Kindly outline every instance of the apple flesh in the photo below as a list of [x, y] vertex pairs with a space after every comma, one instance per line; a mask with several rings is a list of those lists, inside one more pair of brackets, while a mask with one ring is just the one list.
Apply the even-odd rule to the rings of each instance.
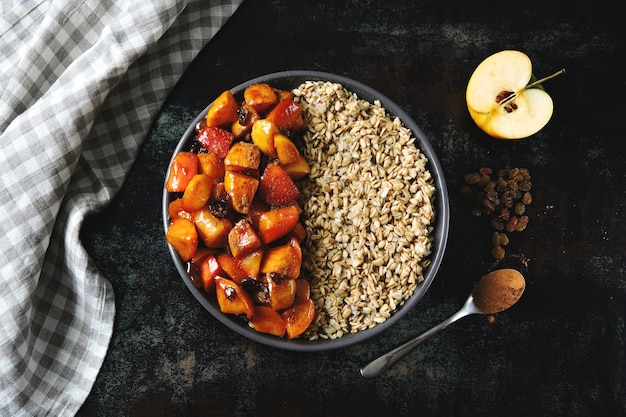
[[501, 139], [521, 139], [535, 134], [547, 124], [553, 114], [553, 102], [551, 98], [543, 89], [535, 88], [530, 88], [529, 82], [532, 76], [532, 66], [530, 58], [522, 52], [513, 50], [505, 50], [492, 55], [480, 63], [470, 78], [466, 92], [466, 101], [470, 115], [477, 125], [490, 136]]

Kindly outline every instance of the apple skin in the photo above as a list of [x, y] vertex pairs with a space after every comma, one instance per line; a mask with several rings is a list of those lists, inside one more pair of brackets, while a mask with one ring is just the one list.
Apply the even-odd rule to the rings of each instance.
[[[537, 88], [526, 88], [532, 76], [532, 66], [530, 58], [522, 52], [514, 50], [505, 50], [492, 55], [480, 63], [469, 80], [466, 92], [466, 101], [470, 115], [479, 128], [494, 138], [503, 139], [520, 139], [533, 135], [543, 128], [551, 118], [554, 106], [551, 98], [544, 90]], [[506, 107], [496, 101], [496, 97], [503, 91], [508, 91], [518, 94], [511, 102], [517, 106], [513, 111], [507, 111]]]

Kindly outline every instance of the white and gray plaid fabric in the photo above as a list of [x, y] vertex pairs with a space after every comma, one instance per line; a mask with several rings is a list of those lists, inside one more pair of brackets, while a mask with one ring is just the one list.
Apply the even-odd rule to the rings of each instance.
[[199, 51], [234, 12], [241, 0], [0, 0], [0, 416], [70, 416], [76, 413], [89, 393], [106, 353], [112, 333], [115, 310], [113, 291], [106, 278], [100, 275], [79, 240], [79, 230], [86, 214], [105, 206], [120, 188], [155, 117], [170, 90]]

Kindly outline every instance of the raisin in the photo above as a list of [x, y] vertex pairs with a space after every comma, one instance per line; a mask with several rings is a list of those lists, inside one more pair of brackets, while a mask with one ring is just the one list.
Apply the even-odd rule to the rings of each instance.
[[481, 175], [477, 173], [469, 173], [465, 175], [464, 179], [467, 184], [476, 184], [480, 181], [481, 177]]
[[494, 259], [499, 260], [503, 259], [505, 255], [505, 251], [503, 247], [501, 246], [497, 246], [492, 249], [492, 255]]

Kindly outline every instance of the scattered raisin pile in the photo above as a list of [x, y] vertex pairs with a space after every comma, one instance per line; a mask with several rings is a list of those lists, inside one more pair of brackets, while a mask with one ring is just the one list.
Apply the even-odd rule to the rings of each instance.
[[470, 213], [475, 216], [489, 216], [491, 226], [494, 230], [491, 237], [492, 249], [492, 256], [498, 260], [503, 259], [505, 254], [504, 247], [510, 242], [507, 233], [521, 232], [528, 226], [529, 218], [526, 212], [526, 207], [532, 203], [532, 196], [530, 192], [532, 185], [530, 171], [526, 168], [516, 168], [499, 170], [494, 177], [492, 168], [484, 167], [475, 172], [467, 173], [464, 177], [465, 185], [460, 188], [461, 195], [469, 199], [474, 203]]

